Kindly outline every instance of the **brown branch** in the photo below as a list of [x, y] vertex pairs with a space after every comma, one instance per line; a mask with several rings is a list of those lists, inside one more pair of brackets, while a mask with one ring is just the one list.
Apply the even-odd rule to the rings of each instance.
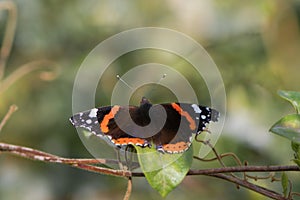
[[122, 170], [115, 170], [107, 168], [91, 165], [90, 166], [91, 163], [96, 164], [94, 163], [101, 164], [114, 163], [118, 163], [118, 161], [103, 159], [73, 159], [65, 158], [57, 156], [37, 150], [31, 148], [14, 145], [5, 143], [0, 143], [0, 152], [8, 152], [25, 158], [40, 161], [54, 163], [66, 164], [76, 168], [79, 168], [85, 170], [102, 174], [117, 176], [122, 177], [127, 177], [131, 176], [131, 172]]
[[297, 165], [281, 166], [254, 166], [248, 165], [250, 166], [242, 166], [228, 167], [216, 168], [212, 169], [196, 170], [190, 170], [188, 174], [189, 175], [202, 175], [211, 174], [222, 173], [241, 172], [259, 172], [284, 171], [300, 171], [299, 167]]
[[[120, 162], [116, 160], [104, 159], [77, 159], [65, 158], [57, 156], [41, 151], [26, 147], [15, 145], [4, 143], [0, 143], [0, 152], [7, 152], [26, 158], [45, 162], [58, 163], [66, 164], [71, 165], [75, 165], [98, 164], [117, 164]], [[223, 167], [219, 168], [194, 170], [190, 169], [187, 175], [206, 175], [222, 173], [241, 172], [255, 172], [288, 171], [300, 171], [299, 167], [297, 165], [281, 166], [252, 166], [250, 165], [248, 166]], [[133, 172], [131, 176], [144, 176], [143, 173]]]
[[[209, 169], [199, 169], [201, 170], [190, 169], [187, 175], [211, 175], [224, 173], [251, 172], [270, 172], [274, 171], [278, 172], [283, 171], [300, 171], [299, 167], [296, 165], [289, 165], [287, 166], [243, 166], [229, 167], [225, 167]], [[136, 177], [140, 177], [144, 176], [144, 174], [140, 172], [134, 172], [133, 171], [132, 176]]]
[[[132, 172], [124, 170], [116, 170], [97, 166], [91, 164], [102, 164], [113, 163], [117, 164], [119, 162], [117, 160], [97, 159], [75, 159], [65, 158], [57, 156], [37, 150], [25, 147], [9, 144], [4, 143], [0, 143], [0, 152], [7, 152], [26, 158], [46, 162], [65, 164], [81, 169], [97, 173], [116, 176], [128, 178], [133, 177], [142, 177], [145, 175], [140, 172]], [[300, 171], [299, 167], [295, 165], [291, 166], [244, 166], [226, 167], [210, 169], [193, 170], [189, 170], [188, 175], [204, 175], [218, 178], [223, 179], [254, 191], [274, 199], [285, 199], [282, 195], [275, 192], [266, 188], [259, 186], [240, 178], [229, 175], [223, 173], [244, 172], [260, 172], [283, 171]], [[129, 184], [128, 187], [132, 187]]]

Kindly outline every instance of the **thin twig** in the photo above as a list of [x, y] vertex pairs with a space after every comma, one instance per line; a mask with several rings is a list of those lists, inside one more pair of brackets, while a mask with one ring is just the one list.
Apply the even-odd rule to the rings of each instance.
[[0, 79], [1, 81], [3, 77], [8, 56], [9, 57], [11, 50], [15, 33], [16, 24], [17, 20], [17, 9], [15, 5], [12, 1], [4, 1], [0, 2], [0, 10], [7, 10], [8, 12], [8, 17], [6, 25], [5, 31], [2, 42], [2, 46], [0, 50]]
[[[212, 144], [211, 145], [210, 140], [204, 141], [197, 138], [197, 136], [199, 136], [198, 134], [195, 138], [196, 141], [199, 142], [203, 143], [203, 144], [207, 145], [211, 148], [213, 152], [216, 157], [215, 159], [217, 159], [222, 166], [225, 167], [226, 167], [226, 166], [222, 159], [223, 157], [232, 156], [239, 166], [242, 166], [240, 159], [233, 153], [226, 153], [222, 155], [223, 154], [219, 154]], [[233, 173], [231, 173], [231, 176], [238, 177]], [[246, 179], [246, 174], [244, 171], [244, 179]], [[199, 159], [201, 158], [197, 157], [195, 158]]]
[[300, 193], [296, 192], [291, 192], [291, 196], [299, 196], [300, 198]]
[[[259, 180], [263, 180], [266, 179], [264, 180], [272, 178], [274, 175], [271, 173], [267, 174], [269, 175], [263, 176], [254, 176], [247, 174], [244, 176], [247, 178], [255, 180], [255, 181]], [[275, 179], [271, 179], [271, 181], [275, 181]]]
[[280, 194], [276, 192], [260, 186], [256, 185], [245, 180], [240, 179], [235, 177], [223, 174], [211, 174], [207, 176], [210, 176], [226, 180], [235, 184], [237, 184], [241, 186], [249, 189], [256, 192], [268, 197], [269, 197], [273, 199], [281, 200], [285, 200], [287, 199]]
[[18, 109], [16, 105], [11, 105], [8, 111], [0, 123], [0, 133], [1, 131], [8, 120], [14, 112]]
[[[55, 77], [57, 72], [56, 71], [58, 68], [56, 63], [52, 61], [48, 60], [38, 60], [40, 61], [35, 61], [28, 63], [24, 64], [14, 71], [1, 82], [0, 83], [0, 94], [2, 93], [9, 88], [9, 86], [16, 82], [18, 79], [31, 72], [35, 70], [39, 70], [44, 69], [44, 66], [51, 66], [52, 68], [51, 72], [47, 72], [49, 78], [49, 73], [51, 73], [53, 78], [54, 77]], [[41, 74], [44, 75], [45, 75], [45, 73]]]
[[[224, 153], [219, 155], [221, 159], [222, 158], [228, 157], [230, 156], [234, 158], [234, 159], [238, 164], [238, 165], [242, 166], [242, 164], [238, 157], [233, 153], [229, 152], [228, 153]], [[218, 160], [218, 157], [208, 158], [201, 158], [197, 156], [193, 156], [193, 158], [201, 161], [208, 162]]]
[[216, 158], [223, 167], [225, 167], [225, 165], [223, 161], [222, 162], [222, 157], [220, 157], [220, 156], [217, 152], [216, 150], [210, 142], [209, 140], [203, 141], [205, 140], [198, 139], [198, 136], [200, 135], [196, 135], [195, 139], [196, 141], [204, 144], [209, 146], [212, 150], [216, 157]]
[[130, 196], [131, 196], [132, 188], [132, 178], [130, 177], [128, 177], [128, 180], [127, 189], [124, 197], [123, 200], [129, 200]]

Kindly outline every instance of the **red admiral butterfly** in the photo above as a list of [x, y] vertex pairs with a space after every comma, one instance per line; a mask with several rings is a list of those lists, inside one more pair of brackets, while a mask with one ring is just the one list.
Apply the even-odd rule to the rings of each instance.
[[[76, 127], [83, 127], [98, 136], [106, 136], [115, 146], [120, 147], [124, 145], [137, 145], [143, 147], [151, 147], [152, 144], [155, 144], [156, 149], [161, 152], [174, 153], [180, 153], [185, 151], [190, 147], [193, 133], [197, 135], [201, 133], [205, 129], [207, 124], [211, 121], [216, 122], [219, 116], [219, 112], [211, 108], [194, 104], [182, 103], [151, 104], [145, 97], [143, 97], [139, 107], [135, 106], [119, 106], [119, 105], [96, 108], [83, 112], [78, 113], [70, 118], [71, 123]], [[125, 113], [129, 113], [133, 121], [137, 125], [143, 127], [149, 124], [151, 120], [149, 116], [149, 111], [151, 107], [154, 108], [160, 105], [166, 110], [166, 120], [161, 130], [150, 137], [143, 133], [139, 134], [139, 138], [122, 130], [117, 124], [115, 119], [119, 119], [123, 125], [129, 124], [128, 115], [125, 118]], [[160, 117], [154, 114], [154, 120]]]

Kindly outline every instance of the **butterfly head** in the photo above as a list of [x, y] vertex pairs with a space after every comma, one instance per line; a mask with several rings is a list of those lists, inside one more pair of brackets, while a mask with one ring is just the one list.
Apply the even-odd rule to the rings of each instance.
[[150, 101], [145, 97], [142, 97], [141, 101], [140, 102], [140, 106], [143, 106], [149, 104], [151, 105]]

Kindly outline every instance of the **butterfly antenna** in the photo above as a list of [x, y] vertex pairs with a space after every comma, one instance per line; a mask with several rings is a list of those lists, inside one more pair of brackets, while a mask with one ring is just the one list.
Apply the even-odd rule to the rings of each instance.
[[158, 84], [165, 78], [167, 74], [163, 74], [163, 75], [159, 80], [157, 83]]
[[155, 86], [150, 90], [149, 95], [150, 97], [152, 93], [156, 88], [157, 88], [160, 83], [167, 75], [168, 74], [163, 74], [161, 78], [160, 78], [156, 84], [156, 86]]
[[132, 90], [134, 89], [127, 83], [118, 75], [116, 76], [118, 80], [119, 80], [129, 88]]

